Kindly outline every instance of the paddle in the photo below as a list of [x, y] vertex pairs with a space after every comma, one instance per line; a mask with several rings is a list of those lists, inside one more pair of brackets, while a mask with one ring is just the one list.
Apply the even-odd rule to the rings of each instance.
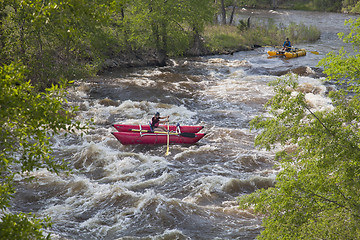
[[138, 132], [150, 133], [161, 134], [178, 135], [183, 136], [181, 137], [195, 138], [196, 136], [196, 134], [194, 133], [189, 133], [185, 132], [181, 133], [170, 132], [158, 131], [145, 130], [135, 129], [129, 129], [129, 131]]
[[281, 48], [281, 46], [261, 46], [264, 47], [271, 48], [269, 47], [274, 48]]
[[194, 138], [196, 137], [196, 134], [194, 133], [189, 133], [186, 132], [178, 134], [183, 137]]
[[168, 156], [169, 154], [169, 135], [170, 137], [169, 130], [169, 119], [167, 122], [167, 127], [168, 127], [167, 131], [168, 129], [167, 134], [167, 150], [165, 154], [165, 156]]
[[[319, 52], [317, 51], [310, 51], [312, 54], [319, 55]], [[265, 47], [269, 47], [280, 48], [280, 46], [262, 46]]]

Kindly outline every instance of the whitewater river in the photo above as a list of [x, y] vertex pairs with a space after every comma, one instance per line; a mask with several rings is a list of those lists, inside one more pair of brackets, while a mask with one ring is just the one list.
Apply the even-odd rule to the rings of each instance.
[[[300, 81], [307, 93], [307, 98], [312, 108], [321, 109], [330, 105], [325, 93], [334, 86], [321, 82], [321, 71], [316, 68], [317, 63], [328, 51], [339, 49], [342, 42], [337, 40], [337, 33], [344, 30], [343, 22], [351, 16], [342, 14], [314, 13], [291, 11], [270, 12], [266, 11], [243, 11], [241, 18], [245, 18], [251, 14], [253, 19], [265, 20], [270, 17], [277, 22], [294, 22], [316, 25], [323, 33], [318, 42], [296, 45], [311, 51], [319, 51], [319, 55], [312, 54], [294, 59], [267, 58], [267, 48], [261, 48], [251, 51], [235, 53], [231, 55], [173, 59], [174, 66], [159, 68], [143, 68], [114, 71], [95, 78], [78, 81], [69, 91], [69, 103], [81, 107], [77, 118], [82, 121], [93, 118], [95, 127], [85, 134], [60, 135], [53, 140], [56, 157], [68, 160], [74, 170], [70, 175], [56, 175], [42, 169], [32, 174], [39, 180], [28, 183], [19, 178], [14, 210], [33, 212], [40, 216], [51, 216], [53, 223], [51, 230], [54, 239], [195, 239], [254, 239], [261, 231], [261, 218], [248, 211], [238, 209], [237, 198], [258, 189], [273, 186], [277, 171], [274, 167], [274, 153], [254, 148], [255, 132], [250, 132], [249, 121], [264, 112], [263, 106], [273, 94], [272, 88], [268, 86], [268, 82], [290, 71], [301, 74]], [[166, 146], [122, 146], [111, 134], [114, 130], [112, 123], [146, 124], [157, 110], [164, 116], [170, 115], [170, 122], [185, 125], [203, 125], [207, 135], [195, 145], [188, 146], [170, 145], [170, 155], [165, 157]]]

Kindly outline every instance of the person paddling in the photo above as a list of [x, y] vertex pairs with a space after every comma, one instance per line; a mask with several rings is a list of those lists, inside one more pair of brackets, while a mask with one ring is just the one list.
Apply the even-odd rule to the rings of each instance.
[[[150, 124], [151, 131], [163, 131], [168, 132], [166, 131], [168, 130], [163, 127], [159, 126], [160, 123], [165, 123], [169, 121], [169, 116], [164, 117], [160, 117], [160, 113], [158, 112], [156, 112], [154, 116], [153, 116], [151, 121]], [[160, 120], [162, 119], [167, 119], [164, 121]]]
[[284, 40], [283, 49], [281, 50], [289, 52], [290, 51], [292, 46], [291, 45], [291, 41], [290, 43], [289, 38], [286, 38], [285, 42]]

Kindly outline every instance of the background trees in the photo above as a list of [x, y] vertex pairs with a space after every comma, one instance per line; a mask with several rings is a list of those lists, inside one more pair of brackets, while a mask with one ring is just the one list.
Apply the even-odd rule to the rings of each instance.
[[176, 55], [181, 54], [191, 47], [198, 34], [203, 30], [205, 23], [210, 22], [214, 13], [213, 2], [209, 0], [184, 1], [176, 0], [156, 0], [150, 1], [138, 0], [134, 1], [122, 0], [115, 0], [111, 1], [99, 0], [89, 2], [83, 0], [19, 1], [21, 0], [9, 1], [3, 0], [1, 4], [0, 17], [0, 37], [1, 57], [0, 64], [8, 64], [14, 61], [20, 61], [27, 65], [31, 78], [45, 85], [49, 85], [61, 77], [73, 79], [91, 73], [97, 72], [105, 58], [124, 52], [134, 51], [140, 49], [144, 52], [154, 50], [158, 57], [159, 65], [163, 65], [167, 55]]
[[[28, 67], [32, 81], [40, 83], [45, 87], [63, 77], [73, 79], [99, 72], [106, 58], [129, 56], [129, 52], [152, 54], [157, 60], [156, 65], [164, 65], [167, 57], [188, 53], [189, 49], [196, 54], [202, 46], [201, 35], [206, 25], [213, 22], [214, 18], [221, 20], [221, 24], [239, 24], [232, 21], [237, 9], [244, 7], [295, 7], [299, 5], [324, 10], [324, 6], [331, 6], [340, 9], [341, 5], [339, 1], [329, 0], [305, 0], [301, 1], [285, 0], [264, 0], [260, 1], [246, 0], [185, 0], [154, 0], [150, 1], [140, 0], [131, 1], [127, 0], [97, 0], [89, 2], [82, 0], [48, 0], [16, 1], [1, 0], [0, 5], [0, 64], [8, 64], [14, 61], [20, 61]], [[359, 2], [352, 0], [344, 0], [343, 5], [346, 11], [356, 11]]]
[[127, 6], [129, 10], [124, 10], [125, 20], [135, 24], [129, 24], [125, 27], [132, 32], [141, 29], [141, 36], [148, 36], [142, 37], [140, 42], [134, 42], [135, 45], [140, 45], [149, 48], [155, 49], [159, 60], [159, 65], [165, 65], [166, 55], [178, 55], [183, 53], [194, 45], [194, 41], [198, 38], [198, 34], [202, 32], [206, 23], [211, 22], [214, 11], [212, 1], [208, 0], [183, 1], [175, 0], [159, 0], [149, 1], [140, 0], [133, 1]]
[[355, 13], [360, 13], [360, 1], [356, 0], [343, 0], [342, 3], [342, 11], [346, 12]]
[[339, 84], [345, 84], [343, 90], [330, 92], [329, 96], [333, 103], [333, 107], [325, 110], [316, 111], [309, 106], [298, 84], [296, 76], [291, 75], [279, 79], [273, 83], [276, 94], [268, 104], [269, 110], [273, 117], [269, 118], [259, 117], [252, 121], [253, 128], [264, 130], [256, 137], [256, 145], [269, 149], [278, 144], [285, 146], [284, 150], [277, 153], [277, 159], [281, 167], [281, 171], [277, 176], [275, 186], [268, 189], [259, 190], [254, 193], [240, 198], [240, 206], [244, 208], [253, 208], [257, 212], [264, 214], [263, 224], [265, 228], [258, 239], [353, 239], [360, 235], [360, 213], [359, 209], [360, 195], [360, 133], [359, 129], [360, 111], [359, 65], [360, 57], [359, 53], [360, 41], [360, 19], [347, 21], [351, 28], [351, 33], [345, 36], [341, 35], [344, 41], [353, 44], [353, 52], [347, 52], [343, 49], [336, 54], [332, 52], [324, 59], [320, 63], [324, 68], [329, 80], [335, 80]]
[[102, 0], [89, 2], [79, 0], [57, 1], [17, 1], [2, 1], [3, 8], [0, 10], [1, 23], [0, 30], [3, 34], [0, 40], [2, 48], [1, 64], [7, 64], [20, 61], [24, 63], [28, 68], [32, 80], [47, 86], [61, 77], [68, 77], [75, 78], [90, 70], [88, 67], [90, 62], [94, 62], [100, 54], [100, 49], [99, 38], [102, 42], [106, 42], [107, 38], [102, 38], [106, 35], [101, 27], [108, 22], [111, 12], [111, 3]]

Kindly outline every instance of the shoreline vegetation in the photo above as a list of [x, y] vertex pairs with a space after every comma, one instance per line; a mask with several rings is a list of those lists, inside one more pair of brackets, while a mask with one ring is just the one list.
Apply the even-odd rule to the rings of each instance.
[[30, 2], [17, 1], [0, 3], [0, 66], [19, 62], [27, 68], [26, 78], [40, 89], [59, 83], [61, 79], [74, 80], [90, 77], [117, 68], [164, 66], [171, 64], [170, 58], [222, 54], [231, 54], [238, 51], [250, 50], [260, 46], [273, 46], [281, 44], [287, 36], [291, 38], [293, 44], [315, 41], [320, 37], [320, 32], [315, 26], [306, 26], [300, 23], [291, 23], [288, 27], [278, 26], [270, 20], [266, 22], [258, 22], [254, 19], [243, 19], [237, 22], [232, 21], [235, 13], [243, 8], [262, 8], [271, 9], [290, 8], [305, 9], [298, 6], [318, 6], [320, 2], [330, 2], [335, 0], [270, 1], [266, 0], [256, 1], [218, 0], [181, 1], [181, 8], [174, 2], [152, 1], [146, 4], [143, 0], [137, 0], [130, 3], [124, 0], [111, 1], [97, 0], [84, 6], [75, 0], [70, 0], [61, 4], [53, 3], [46, 5], [40, 0]]
[[[314, 26], [306, 26], [302, 23], [290, 23], [289, 27], [278, 26], [270, 20], [267, 22], [261, 22], [253, 21], [249, 18], [243, 19], [236, 23], [233, 23], [233, 16], [242, 8], [250, 9], [283, 10], [291, 10], [314, 11], [336, 12], [348, 14], [360, 14], [360, 1], [346, 0], [342, 1], [332, 0], [310, 0], [283, 1], [273, 0], [271, 5], [267, 0], [256, 1], [248, 0], [246, 5], [237, 6], [237, 1], [227, 1], [228, 5], [221, 5], [224, 1], [218, 1], [218, 10], [216, 20], [211, 24], [205, 26], [203, 32], [196, 37], [193, 46], [179, 54], [172, 55], [171, 53], [166, 56], [166, 65], [172, 64], [168, 57], [184, 57], [232, 54], [239, 51], [247, 51], [264, 46], [279, 46], [287, 36], [296, 44], [307, 42], [314, 42], [320, 38], [320, 31]], [[124, 51], [120, 53], [114, 58], [109, 58], [105, 60], [99, 73], [116, 68], [163, 66], [155, 50], [144, 50], [140, 51]], [[222, 19], [219, 22], [218, 18]], [[227, 23], [227, 18], [230, 18]]]
[[[314, 42], [320, 38], [320, 30], [313, 26], [307, 26], [302, 23], [298, 24], [294, 23], [290, 23], [287, 27], [277, 25], [270, 20], [266, 22], [248, 21], [248, 19], [240, 20], [239, 25], [220, 25], [214, 24], [205, 26], [204, 33], [200, 36], [199, 43], [187, 50], [183, 54], [175, 55], [171, 55], [168, 57], [184, 57], [232, 54], [239, 51], [247, 51], [264, 46], [277, 46], [283, 42], [286, 37], [289, 37], [293, 43], [298, 44], [304, 42]], [[135, 51], [133, 52], [123, 52], [113, 58], [106, 59], [100, 72], [110, 70], [114, 68], [147, 67], [160, 66], [155, 51]], [[172, 64], [171, 61], [167, 61], [166, 65]]]
[[[241, 7], [256, 9], [281, 10], [297, 10], [308, 11], [331, 12], [335, 12], [349, 14], [360, 14], [360, 2], [357, 0], [341, 0], [343, 1], [335, 0], [246, 0], [241, 2], [244, 3]], [[236, 6], [237, 1], [233, 0], [232, 7]]]

